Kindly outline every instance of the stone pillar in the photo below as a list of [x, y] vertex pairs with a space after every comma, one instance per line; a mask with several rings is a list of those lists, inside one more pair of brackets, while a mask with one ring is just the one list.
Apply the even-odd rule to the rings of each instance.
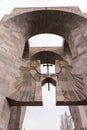
[[11, 107], [11, 111], [10, 118], [8, 126], [8, 130], [20, 130], [20, 121], [21, 111], [21, 107], [19, 106], [14, 106], [16, 107]]
[[[73, 51], [72, 50], [73, 56], [73, 64], [74, 70], [73, 68], [73, 73], [80, 74], [83, 76], [84, 84], [85, 84], [84, 89], [85, 92], [87, 92], [87, 24], [86, 26], [82, 25], [80, 25], [80, 27], [72, 31], [70, 35], [70, 38], [72, 42], [70, 45], [70, 46]], [[76, 129], [78, 130], [82, 128], [87, 128], [87, 118], [85, 108], [84, 106], [71, 106], [70, 109], [71, 109], [70, 111], [72, 115]], [[72, 45], [74, 46], [71, 46]]]
[[87, 119], [84, 107], [82, 106], [77, 106], [79, 107], [75, 106], [70, 106], [69, 108], [73, 119], [76, 130], [81, 130], [81, 128], [87, 128]]
[[[56, 104], [60, 101], [64, 101], [64, 96], [63, 95], [62, 88], [59, 84], [58, 78], [55, 76], [56, 86]], [[56, 60], [55, 65], [55, 71], [57, 74], [60, 70], [59, 66], [58, 65], [58, 60]]]
[[[8, 122], [9, 122], [10, 112], [10, 107], [5, 97], [1, 95], [0, 96], [0, 130], [7, 130]], [[1, 87], [1, 86], [0, 85], [0, 87]]]

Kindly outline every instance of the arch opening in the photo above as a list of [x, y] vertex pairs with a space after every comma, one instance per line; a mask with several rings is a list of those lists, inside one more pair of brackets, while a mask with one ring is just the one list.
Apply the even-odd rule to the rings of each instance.
[[43, 33], [45, 34], [39, 34], [32, 37], [28, 40], [30, 48], [31, 47], [62, 47], [63, 45], [63, 37], [62, 37], [58, 35], [47, 33]]
[[38, 130], [43, 129], [43, 130], [48, 128], [49, 129], [59, 129], [60, 127], [59, 123], [60, 125], [61, 123], [61, 115], [64, 115], [65, 110], [70, 116], [70, 114], [68, 106], [55, 106], [56, 102], [56, 87], [55, 89], [54, 85], [51, 84], [50, 89], [50, 91], [48, 91], [47, 84], [45, 84], [42, 88], [42, 94], [43, 102], [43, 106], [36, 107], [34, 106], [35, 107], [30, 106], [32, 107], [27, 107], [27, 108], [23, 124], [23, 126], [22, 130], [24, 130], [25, 127], [25, 129], [27, 128], [32, 129], [36, 129]]
[[62, 60], [64, 59], [58, 54], [54, 52], [50, 51], [41, 51], [37, 53], [33, 55], [32, 55], [31, 59], [34, 60], [40, 60], [41, 62], [41, 64], [50, 63], [51, 64], [55, 64], [55, 60], [59, 60], [57, 59]]

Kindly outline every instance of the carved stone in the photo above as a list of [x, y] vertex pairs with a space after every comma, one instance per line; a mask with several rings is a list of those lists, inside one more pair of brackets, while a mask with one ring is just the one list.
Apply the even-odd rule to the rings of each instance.
[[[5, 130], [9, 129], [11, 125], [10, 121], [12, 120], [10, 115], [12, 106], [19, 107], [22, 105], [42, 105], [42, 101], [41, 86], [47, 82], [47, 77], [49, 80], [56, 88], [56, 104], [59, 105], [87, 105], [87, 66], [87, 20], [86, 15], [82, 13], [78, 7], [55, 7], [53, 8], [49, 7], [44, 8], [20, 8], [14, 9], [10, 15], [6, 15], [0, 22], [0, 104], [0, 129]], [[50, 33], [62, 36], [64, 39], [64, 43], [62, 47], [33, 48], [29, 46], [28, 41], [29, 38], [36, 35], [43, 33]], [[44, 63], [48, 63], [55, 64], [56, 73], [52, 75], [41, 75], [40, 70], [40, 64]], [[72, 106], [71, 114], [76, 110], [78, 112], [79, 110], [78, 119], [85, 118], [82, 120], [75, 120], [75, 124], [81, 121], [78, 125], [82, 127], [86, 126], [87, 118], [86, 116], [82, 116], [81, 112], [87, 113], [86, 106], [79, 107], [77, 106], [78, 109], [75, 109]], [[27, 62], [34, 60], [39, 62], [38, 67], [35, 67], [32, 71], [32, 67]], [[61, 64], [55, 61], [61, 62], [59, 61], [65, 62], [61, 68]], [[24, 116], [24, 112], [20, 116], [22, 119]], [[28, 73], [29, 81], [26, 79]], [[65, 85], [67, 91], [63, 90]], [[74, 119], [74, 121], [76, 117], [74, 113]], [[57, 73], [60, 71], [61, 69], [61, 73]], [[14, 122], [12, 127], [14, 126], [15, 122]], [[18, 118], [16, 113], [16, 118]], [[21, 83], [19, 86], [19, 82]], [[72, 90], [68, 90], [72, 88]], [[76, 128], [78, 128], [76, 124]], [[13, 116], [14, 118], [14, 113]]]

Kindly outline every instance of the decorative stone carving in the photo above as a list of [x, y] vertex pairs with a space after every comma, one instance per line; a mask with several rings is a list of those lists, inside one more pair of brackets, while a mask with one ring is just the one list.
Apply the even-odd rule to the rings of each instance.
[[[54, 74], [41, 74], [37, 69], [39, 65], [38, 61], [32, 60], [29, 60], [25, 61], [24, 65], [20, 67], [20, 77], [17, 78], [17, 82], [15, 88], [16, 89], [15, 92], [10, 95], [9, 99], [20, 102], [24, 103], [22, 102], [34, 102], [35, 100], [36, 86], [36, 82], [40, 83], [42, 82], [41, 79], [44, 79], [49, 78], [54, 79], [54, 77], [58, 77], [56, 78], [57, 80], [55, 81], [59, 83], [57, 85], [61, 87], [62, 93], [62, 94], [64, 97], [64, 102], [69, 102], [67, 101], [73, 102], [87, 100], [87, 95], [84, 90], [84, 85], [83, 78], [81, 74], [76, 74], [72, 73], [72, 69], [73, 69], [72, 65], [69, 65], [67, 61], [61, 60], [62, 61], [57, 61], [57, 65], [59, 66], [59, 72]], [[62, 100], [61, 98], [59, 102], [62, 102]]]
[[72, 73], [72, 69], [73, 69], [72, 65], [69, 65], [67, 61], [57, 61], [57, 63], [59, 67], [59, 72], [57, 73], [57, 77], [59, 86], [61, 86], [63, 97], [64, 95], [64, 100], [65, 102], [70, 101], [72, 102], [75, 101], [73, 102], [78, 101], [87, 100], [87, 95], [85, 91], [84, 92], [84, 87], [85, 85], [83, 81], [83, 78], [81, 74], [76, 74]]
[[36, 86], [36, 82], [40, 82], [40, 79], [41, 75], [37, 69], [39, 65], [39, 61], [31, 60], [24, 60], [23, 64], [20, 68], [20, 77], [17, 77], [17, 80], [15, 88], [15, 92], [14, 92], [9, 96], [10, 97], [6, 99], [11, 100], [9, 99], [20, 102], [34, 102], [35, 100]]

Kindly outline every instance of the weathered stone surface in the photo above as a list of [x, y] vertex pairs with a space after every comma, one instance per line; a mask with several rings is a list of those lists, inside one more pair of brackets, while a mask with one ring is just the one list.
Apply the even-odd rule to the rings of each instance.
[[5, 97], [0, 95], [0, 130], [7, 130], [8, 122], [9, 122], [10, 112], [10, 107]]
[[84, 17], [86, 17], [87, 19], [87, 13], [84, 13]]
[[17, 78], [18, 81], [17, 82], [15, 85], [15, 91], [13, 93], [12, 92], [10, 96], [8, 96], [8, 100], [11, 106], [12, 105], [17, 105], [15, 106], [19, 105], [23, 106], [30, 105], [42, 105], [42, 98], [41, 85], [40, 76], [41, 76], [39, 71], [40, 67], [40, 62], [36, 60], [27, 60], [29, 61], [24, 60], [23, 64], [26, 66], [21, 66], [20, 69], [20, 77]]
[[20, 106], [16, 107], [18, 106], [14, 107], [11, 107], [10, 119], [9, 122], [8, 126], [8, 130], [20, 130], [20, 125], [19, 127], [20, 123], [20, 119], [21, 111], [21, 107]]
[[[6, 97], [9, 97], [15, 90], [15, 82], [20, 75], [20, 66], [22, 65], [23, 61], [22, 62], [23, 58], [24, 51], [27, 55], [26, 49], [24, 50], [24, 47], [27, 42], [29, 38], [35, 35], [43, 33], [51, 33], [59, 35], [63, 37], [65, 41], [63, 46], [60, 48], [30, 48], [29, 51], [28, 57], [25, 57], [25, 60], [40, 60], [41, 63], [51, 63], [55, 64], [55, 60], [64, 60], [68, 62], [69, 64], [73, 66], [73, 73], [82, 75], [85, 85], [85, 92], [87, 87], [86, 83], [87, 79], [87, 47], [87, 20], [84, 14], [76, 7], [46, 7], [42, 8], [26, 8], [14, 9], [11, 14], [3, 18], [3, 19], [0, 23], [0, 98], [1, 102], [0, 107], [0, 129], [3, 130], [7, 130], [7, 125], [9, 130], [11, 128], [10, 126], [14, 127], [15, 121], [13, 123], [9, 123], [9, 127], [8, 125], [8, 121], [10, 122], [12, 119], [10, 115], [11, 109], [6, 100]], [[86, 127], [86, 124], [87, 120], [85, 114], [86, 110], [84, 107], [78, 108], [80, 107], [75, 107], [76, 109], [73, 107], [71, 111], [72, 115], [75, 111], [78, 112], [78, 121], [74, 119], [75, 120], [76, 128], [79, 128], [76, 126]], [[40, 102], [42, 101], [41, 96], [41, 83], [43, 84], [42, 85], [46, 83], [48, 77], [44, 77], [46, 78], [41, 78], [41, 82], [40, 82], [36, 83], [36, 93], [32, 93], [34, 92], [34, 88], [30, 86], [31, 90], [30, 90], [32, 97], [36, 96], [34, 101], [38, 101]], [[58, 86], [56, 88], [57, 96], [57, 103], [60, 99], [64, 100], [64, 96], [62, 94], [61, 86], [59, 86], [58, 81], [56, 76], [52, 77], [49, 77], [50, 82], [54, 84], [54, 86]], [[22, 124], [24, 113], [24, 111], [22, 114], [20, 109], [20, 118], [17, 123], [21, 122], [20, 125]], [[13, 114], [13, 118], [15, 115], [15, 119], [17, 119], [17, 112], [16, 110], [16, 114]], [[59, 97], [58, 92], [59, 91], [61, 95]], [[84, 104], [86, 104], [87, 103], [85, 100]], [[40, 69], [39, 65], [37, 69]], [[34, 82], [33, 80], [33, 85], [35, 85]], [[56, 67], [56, 73], [57, 71], [58, 67], [57, 69]], [[74, 115], [76, 119], [76, 115], [74, 114]], [[83, 115], [80, 113], [84, 113]], [[19, 128], [19, 123], [18, 126]]]
[[75, 128], [79, 130], [82, 128], [87, 128], [87, 119], [85, 111], [85, 105], [84, 107], [82, 106], [77, 106], [79, 107], [73, 106], [68, 107], [70, 108], [70, 110], [72, 117], [74, 121]]
[[36, 7], [31, 8], [33, 7], [29, 8], [24, 8], [20, 9], [22, 8], [17, 8], [13, 9], [13, 10], [10, 15], [5, 15], [2, 20], [1, 22], [5, 22], [6, 20], [11, 18], [17, 15], [18, 15], [28, 12], [40, 10], [56, 10], [68, 12], [74, 13], [82, 16], [83, 14], [80, 9], [76, 6], [77, 7], [74, 6], [70, 6], [72, 7], [42, 7], [41, 8], [39, 7], [40, 8]]

